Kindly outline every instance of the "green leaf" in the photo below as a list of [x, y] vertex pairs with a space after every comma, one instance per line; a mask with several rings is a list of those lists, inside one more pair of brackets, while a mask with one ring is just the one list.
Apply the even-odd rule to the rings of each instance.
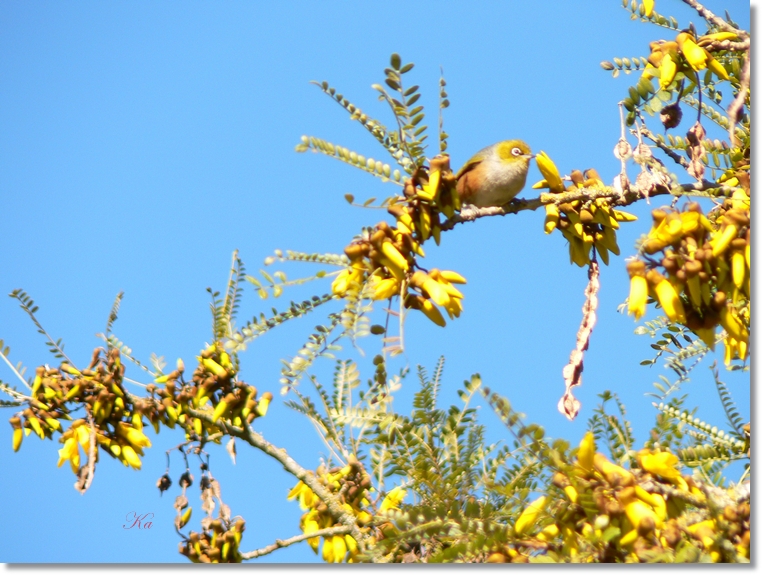
[[608, 542], [614, 538], [620, 535], [621, 531], [619, 527], [614, 526], [610, 526], [604, 530], [601, 537], [603, 541]]

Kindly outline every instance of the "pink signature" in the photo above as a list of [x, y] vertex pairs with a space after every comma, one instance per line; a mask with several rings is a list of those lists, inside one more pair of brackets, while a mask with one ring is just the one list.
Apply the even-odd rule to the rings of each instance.
[[126, 514], [127, 523], [122, 526], [125, 530], [136, 528], [139, 529], [151, 529], [152, 525], [151, 519], [155, 516], [151, 512], [140, 515], [133, 511]]

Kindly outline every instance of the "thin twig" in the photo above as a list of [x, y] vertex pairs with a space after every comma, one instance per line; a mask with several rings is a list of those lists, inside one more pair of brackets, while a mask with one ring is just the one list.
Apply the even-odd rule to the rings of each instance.
[[211, 413], [204, 412], [193, 409], [188, 409], [189, 415], [221, 428], [223, 433], [240, 438], [281, 463], [286, 470], [310, 488], [326, 505], [331, 516], [340, 523], [348, 527], [351, 534], [361, 547], [363, 546], [363, 535], [356, 523], [356, 518], [342, 507], [342, 503], [319, 481], [315, 474], [299, 465], [283, 448], [279, 448], [265, 440], [263, 436], [249, 427], [243, 428], [237, 427], [222, 419], [214, 422]]
[[0, 391], [1, 391], [12, 397], [17, 401], [23, 402], [27, 401], [31, 399], [31, 397], [23, 395], [23, 394], [13, 389], [6, 384], [0, 382]]
[[6, 356], [1, 350], [0, 355], [9, 367], [25, 386], [31, 390], [32, 388]]
[[641, 129], [641, 134], [646, 138], [650, 140], [660, 149], [679, 165], [687, 170], [689, 164], [686, 159], [678, 154], [661, 141], [647, 128], [644, 125]]
[[79, 490], [82, 495], [84, 495], [91, 485], [94, 478], [96, 447], [96, 435], [95, 424], [89, 408], [87, 409], [87, 419], [90, 427], [88, 457], [88, 461], [84, 483]]
[[743, 37], [747, 36], [746, 32], [738, 29], [732, 26], [725, 20], [715, 15], [701, 4], [695, 0], [683, 0], [683, 2], [695, 9], [701, 17], [703, 17], [705, 20], [723, 31], [735, 33]]
[[253, 559], [267, 555], [277, 550], [300, 542], [315, 537], [326, 537], [336, 535], [341, 535], [350, 533], [351, 527], [344, 525], [339, 525], [308, 533], [300, 534], [284, 540], [276, 539], [274, 543], [253, 551], [246, 552], [241, 554], [244, 559]]
[[729, 125], [728, 129], [732, 144], [738, 146], [738, 140], [735, 135], [735, 128], [745, 104], [746, 96], [749, 91], [750, 83], [750, 61], [751, 55], [749, 50], [746, 54], [744, 63], [740, 77], [740, 88], [736, 97], [728, 108], [727, 113], [729, 121]]

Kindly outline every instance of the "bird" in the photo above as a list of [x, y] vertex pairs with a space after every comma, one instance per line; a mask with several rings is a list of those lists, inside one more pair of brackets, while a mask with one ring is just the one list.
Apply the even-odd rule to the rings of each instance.
[[530, 160], [534, 157], [527, 143], [521, 140], [506, 140], [487, 147], [476, 153], [456, 174], [457, 184], [456, 188], [462, 203], [482, 207], [500, 207], [510, 202], [525, 186]]

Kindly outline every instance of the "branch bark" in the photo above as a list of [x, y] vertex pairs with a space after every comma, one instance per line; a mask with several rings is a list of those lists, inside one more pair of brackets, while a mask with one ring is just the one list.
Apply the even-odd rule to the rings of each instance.
[[539, 197], [531, 199], [515, 199], [505, 207], [494, 207], [478, 208], [474, 206], [467, 206], [459, 213], [441, 224], [442, 231], [452, 230], [459, 223], [471, 222], [483, 217], [500, 216], [517, 213], [528, 210], [533, 211], [547, 204], [560, 204], [578, 200], [585, 201], [594, 200], [598, 198], [610, 198], [612, 206], [617, 207], [627, 206], [647, 197], [663, 195], [680, 196], [684, 195], [710, 197], [709, 190], [718, 190], [724, 195], [731, 195], [735, 188], [722, 185], [706, 180], [700, 182], [677, 185], [670, 189], [660, 187], [654, 190], [649, 190], [648, 194], [632, 183], [626, 192], [621, 192], [613, 187], [593, 188], [581, 188], [561, 193], [543, 193]]
[[751, 74], [750, 63], [751, 55], [749, 50], [746, 54], [744, 63], [740, 77], [740, 88], [736, 97], [729, 106], [727, 111], [729, 122], [728, 131], [733, 145], [738, 145], [738, 140], [735, 135], [735, 127], [740, 117], [750, 85], [750, 78]]
[[748, 36], [745, 31], [736, 28], [732, 26], [725, 20], [715, 15], [696, 0], [684, 0], [682, 1], [697, 11], [700, 16], [715, 26], [724, 31], [738, 34], [739, 36], [746, 37]]
[[253, 559], [267, 555], [277, 550], [297, 543], [315, 537], [338, 535], [347, 534], [351, 532], [351, 527], [344, 525], [339, 525], [328, 528], [312, 532], [308, 534], [304, 533], [284, 540], [276, 539], [274, 543], [253, 551], [246, 552], [241, 554], [244, 559]]
[[277, 447], [269, 442], [260, 434], [249, 427], [239, 428], [221, 419], [215, 422], [212, 421], [212, 414], [192, 409], [187, 409], [190, 415], [208, 423], [213, 424], [222, 429], [224, 433], [240, 438], [279, 462], [290, 473], [309, 487], [326, 505], [330, 514], [335, 520], [348, 528], [349, 532], [357, 542], [359, 547], [363, 547], [364, 536], [357, 525], [355, 516], [345, 511], [339, 499], [329, 491], [325, 487], [312, 472], [304, 468], [288, 455], [285, 449]]

